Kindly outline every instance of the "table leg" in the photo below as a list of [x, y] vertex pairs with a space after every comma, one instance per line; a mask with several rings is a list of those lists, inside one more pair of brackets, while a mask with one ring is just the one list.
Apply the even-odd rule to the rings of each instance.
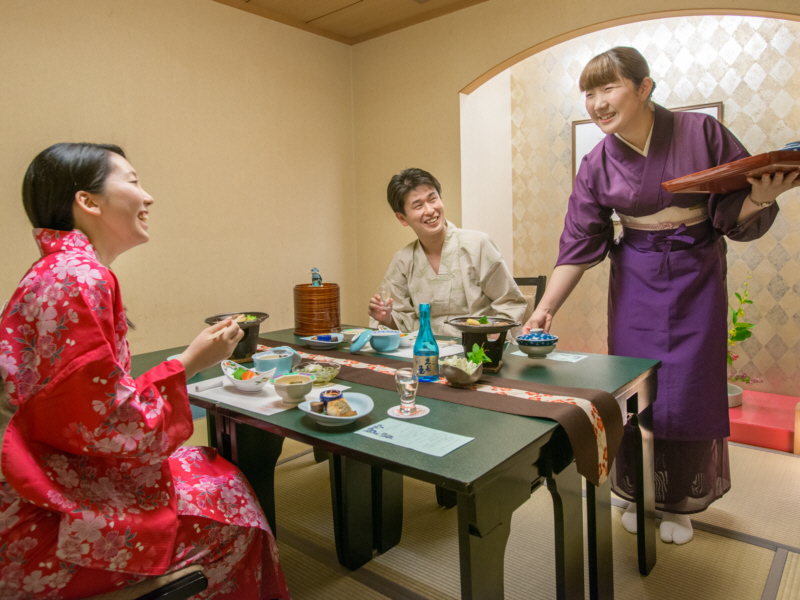
[[313, 449], [313, 455], [316, 463], [322, 462], [328, 459], [328, 453], [324, 450], [318, 447], [314, 446]]
[[231, 444], [233, 456], [239, 469], [243, 472], [253, 489], [265, 514], [273, 534], [277, 539], [277, 532], [274, 495], [274, 476], [275, 466], [281, 453], [284, 437], [244, 424], [232, 424], [231, 431]]
[[461, 599], [468, 600], [502, 599], [504, 595], [504, 556], [510, 529], [512, 512], [530, 498], [532, 480], [536, 477], [533, 469], [517, 469], [516, 472], [506, 472], [473, 494], [458, 493], [457, 498], [459, 549], [461, 584]]
[[449, 509], [455, 507], [457, 503], [457, 494], [452, 491], [436, 485], [435, 488], [437, 502], [439, 506]]
[[370, 465], [342, 456], [330, 453], [328, 460], [329, 464], [335, 541], [338, 560], [344, 566], [352, 570], [357, 569], [371, 560], [373, 548], [372, 481], [372, 469]]
[[652, 428], [652, 403], [639, 413], [635, 394], [628, 402], [629, 411], [632, 415], [629, 420], [633, 431], [636, 465], [637, 542], [638, 561], [640, 574], [648, 575], [656, 563], [656, 537], [655, 514], [654, 469], [653, 437]]
[[373, 546], [378, 552], [383, 553], [398, 544], [401, 538], [403, 521], [403, 476], [392, 471], [384, 470], [378, 467], [371, 467], [373, 524]]
[[557, 599], [562, 600], [584, 598], [583, 543], [582, 480], [577, 471], [577, 465], [573, 462], [558, 474], [550, 474], [547, 478], [547, 488], [552, 496], [554, 507]]
[[231, 427], [231, 421], [215, 412], [213, 413], [209, 411], [207, 414], [207, 429], [209, 445], [217, 450], [221, 456], [236, 465], [236, 460], [232, 453], [230, 429]]
[[614, 596], [612, 536], [611, 529], [611, 506], [610, 483], [608, 478], [601, 486], [597, 487], [587, 481], [586, 486], [589, 577], [590, 600], [613, 600]]

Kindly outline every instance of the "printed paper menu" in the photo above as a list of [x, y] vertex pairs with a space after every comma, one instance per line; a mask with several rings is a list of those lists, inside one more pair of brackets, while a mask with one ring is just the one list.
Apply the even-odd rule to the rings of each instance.
[[439, 457], [443, 456], [475, 439], [393, 419], [386, 419], [355, 432], [356, 434]]

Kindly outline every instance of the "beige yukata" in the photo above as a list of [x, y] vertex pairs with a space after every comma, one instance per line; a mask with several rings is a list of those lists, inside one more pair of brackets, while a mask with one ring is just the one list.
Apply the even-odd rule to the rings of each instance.
[[[433, 270], [418, 239], [396, 253], [382, 283], [389, 286], [393, 300], [392, 315], [397, 326], [403, 332], [416, 331], [419, 327], [419, 303], [429, 303], [431, 307], [432, 330], [435, 335], [460, 336], [460, 332], [444, 322], [452, 318], [483, 315], [505, 317], [521, 323], [527, 304], [496, 245], [486, 233], [458, 228], [448, 221], [438, 275]], [[377, 322], [371, 318], [371, 327], [377, 327]]]

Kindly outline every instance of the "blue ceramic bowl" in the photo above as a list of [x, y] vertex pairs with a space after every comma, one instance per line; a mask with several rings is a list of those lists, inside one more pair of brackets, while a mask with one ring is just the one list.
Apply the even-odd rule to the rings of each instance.
[[400, 344], [401, 335], [400, 331], [394, 330], [376, 330], [378, 331], [373, 331], [370, 343], [376, 352], [390, 352], [396, 350]]
[[539, 332], [531, 333], [521, 335], [516, 338], [518, 346], [538, 347], [555, 345], [558, 341], [558, 337], [549, 333]]
[[265, 371], [275, 368], [274, 377], [279, 377], [289, 372], [293, 365], [293, 355], [292, 351], [280, 350], [270, 350], [254, 354], [252, 357], [256, 371]]
[[517, 337], [516, 340], [520, 350], [532, 358], [543, 358], [555, 349], [558, 337], [549, 333], [539, 332], [532, 332]]

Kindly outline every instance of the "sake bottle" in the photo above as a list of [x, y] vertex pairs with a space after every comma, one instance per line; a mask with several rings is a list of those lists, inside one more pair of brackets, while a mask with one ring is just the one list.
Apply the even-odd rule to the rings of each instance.
[[430, 304], [424, 303], [419, 305], [420, 329], [413, 350], [413, 361], [415, 372], [417, 373], [419, 381], [426, 382], [433, 382], [438, 381], [439, 377], [439, 365], [438, 365], [439, 353], [438, 345], [432, 332], [430, 317]]

